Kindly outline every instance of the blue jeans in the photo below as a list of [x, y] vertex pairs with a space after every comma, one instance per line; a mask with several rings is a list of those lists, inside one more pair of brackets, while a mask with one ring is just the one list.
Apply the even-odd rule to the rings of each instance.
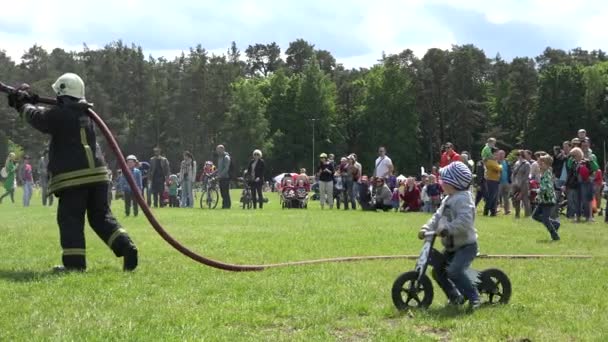
[[498, 197], [499, 183], [498, 181], [486, 180], [485, 193], [485, 197], [484, 216], [489, 214], [495, 216], [496, 214]]
[[573, 218], [576, 214], [576, 209], [578, 206], [578, 189], [566, 188], [567, 209], [566, 216], [569, 218]]
[[444, 263], [440, 265], [434, 265], [432, 276], [450, 300], [462, 295], [471, 302], [479, 300], [479, 293], [473, 281], [467, 273], [470, 267], [478, 252], [478, 246], [476, 242], [461, 247], [454, 252], [444, 252]]
[[352, 193], [351, 195], [356, 204], [358, 200], [359, 195], [360, 191], [360, 185], [358, 182], [354, 181], [353, 180]]
[[533, 216], [533, 219], [539, 222], [543, 223], [549, 232], [553, 240], [559, 240], [559, 236], [557, 232], [560, 226], [560, 223], [558, 219], [551, 218], [551, 215], [554, 209], [555, 205], [553, 204], [546, 204], [542, 203], [538, 204]]
[[181, 182], [182, 192], [180, 207], [188, 207], [192, 208], [194, 204], [193, 196], [193, 192], [192, 181], [185, 179]]
[[29, 181], [25, 181], [23, 185], [24, 190], [23, 197], [23, 205], [24, 207], [28, 207], [30, 205], [30, 201], [32, 196], [33, 188], [33, 182]]
[[578, 187], [576, 191], [576, 200], [575, 213], [578, 218], [584, 217], [588, 220], [591, 214], [590, 209], [590, 205], [593, 198], [593, 184], [589, 182], [581, 182]]
[[433, 205], [431, 201], [429, 200], [430, 201], [425, 201], [423, 204], [423, 212], [428, 213], [433, 213]]
[[345, 190], [343, 194], [344, 198], [344, 209], [347, 210], [350, 201], [351, 207], [354, 211], [356, 208], [356, 201], [355, 192], [354, 188], [355, 188], [357, 183], [356, 183], [351, 180], [346, 180], [344, 184], [345, 188]]

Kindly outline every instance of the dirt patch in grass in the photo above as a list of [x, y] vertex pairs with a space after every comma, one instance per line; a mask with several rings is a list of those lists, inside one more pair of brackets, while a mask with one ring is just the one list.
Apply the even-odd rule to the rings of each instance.
[[335, 328], [331, 334], [335, 337], [337, 341], [354, 342], [364, 341], [368, 341], [372, 340], [371, 332], [367, 329], [359, 329], [344, 327], [339, 328]]
[[444, 342], [450, 341], [450, 333], [449, 329], [426, 326], [418, 326], [414, 328], [419, 334], [434, 338], [439, 341]]

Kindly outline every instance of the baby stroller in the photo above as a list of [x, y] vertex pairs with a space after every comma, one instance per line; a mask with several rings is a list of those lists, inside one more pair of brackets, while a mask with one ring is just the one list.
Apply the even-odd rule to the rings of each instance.
[[282, 187], [281, 192], [281, 204], [283, 209], [288, 208], [307, 208], [308, 196], [308, 191], [303, 181], [299, 181], [295, 187], [291, 179], [287, 179]]

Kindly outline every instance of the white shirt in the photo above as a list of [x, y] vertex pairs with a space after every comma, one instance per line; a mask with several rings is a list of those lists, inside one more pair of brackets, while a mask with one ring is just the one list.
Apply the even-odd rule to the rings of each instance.
[[539, 181], [541, 177], [541, 172], [540, 167], [537, 162], [538, 161], [533, 161], [530, 165], [530, 178]]
[[387, 177], [390, 170], [389, 168], [393, 165], [391, 159], [387, 156], [383, 156], [385, 157], [378, 157], [375, 162], [374, 175], [374, 177]]

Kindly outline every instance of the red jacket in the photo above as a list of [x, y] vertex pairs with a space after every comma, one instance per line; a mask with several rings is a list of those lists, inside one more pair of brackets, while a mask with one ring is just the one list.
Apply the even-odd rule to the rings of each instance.
[[403, 206], [404, 209], [408, 208], [409, 211], [418, 211], [421, 206], [421, 194], [420, 190], [418, 186], [414, 186], [411, 191], [406, 187], [404, 194], [400, 194], [401, 199], [404, 201]]
[[454, 151], [452, 149], [452, 153], [450, 154], [447, 153], [449, 152], [444, 152], [441, 157], [440, 163], [440, 167], [444, 167], [450, 164], [451, 162], [456, 161], [460, 161], [460, 155]]

